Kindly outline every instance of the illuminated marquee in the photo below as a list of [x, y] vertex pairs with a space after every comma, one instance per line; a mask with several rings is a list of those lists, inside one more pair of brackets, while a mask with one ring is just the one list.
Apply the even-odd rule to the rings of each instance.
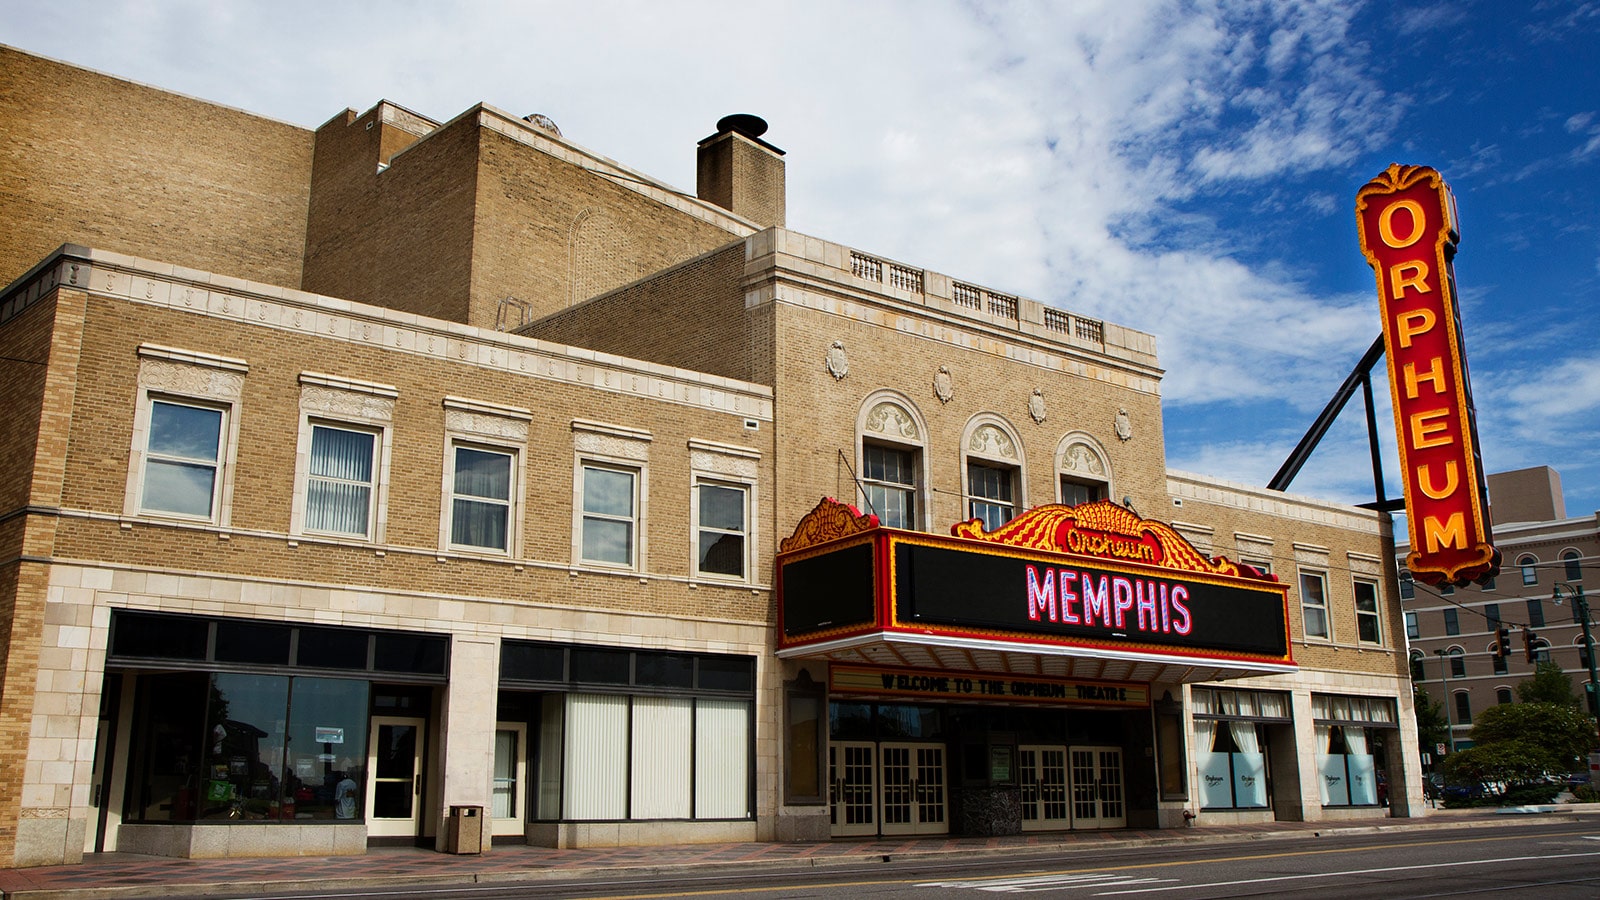
[[1463, 348], [1452, 263], [1458, 236], [1453, 195], [1437, 171], [1429, 167], [1392, 165], [1358, 192], [1356, 205], [1361, 248], [1376, 277], [1399, 446], [1411, 550], [1406, 563], [1414, 578], [1428, 584], [1463, 584], [1495, 575], [1500, 556], [1492, 545], [1469, 381]]

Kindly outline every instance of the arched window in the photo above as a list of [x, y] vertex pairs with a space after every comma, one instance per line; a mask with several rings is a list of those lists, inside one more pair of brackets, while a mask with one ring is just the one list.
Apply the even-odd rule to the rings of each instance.
[[1470, 693], [1466, 691], [1459, 691], [1454, 693], [1455, 709], [1455, 724], [1462, 726], [1472, 724], [1472, 714], [1470, 698]]
[[1409, 570], [1402, 568], [1399, 572], [1399, 588], [1401, 599], [1413, 599], [1415, 595], [1415, 585]]
[[1537, 638], [1532, 643], [1534, 659], [1534, 664], [1536, 665], [1552, 661], [1551, 650], [1551, 646], [1549, 642], [1542, 638]]
[[1466, 678], [1466, 671], [1463, 647], [1453, 646], [1447, 650], [1451, 678]]
[[1521, 570], [1522, 584], [1527, 585], [1536, 585], [1538, 581], [1538, 574], [1535, 567], [1538, 561], [1536, 557], [1531, 554], [1526, 554], [1518, 558], [1517, 564]]
[[1058, 444], [1055, 460], [1060, 503], [1072, 505], [1112, 498], [1113, 477], [1108, 458], [1098, 441], [1081, 431], [1065, 435]]
[[1425, 659], [1424, 654], [1419, 650], [1414, 649], [1410, 651], [1409, 657], [1411, 676], [1414, 681], [1420, 681], [1425, 679], [1425, 671], [1424, 667]]
[[888, 527], [923, 531], [927, 515], [923, 469], [927, 430], [922, 418], [908, 398], [893, 392], [881, 391], [867, 397], [858, 420], [858, 471], [864, 508], [878, 516], [880, 523]]
[[1002, 417], [992, 414], [980, 414], [969, 421], [963, 433], [961, 451], [966, 490], [966, 517], [982, 519], [985, 531], [993, 531], [1025, 508], [1024, 487], [1026, 483], [1023, 449], [1015, 429]]
[[1496, 701], [1498, 705], [1511, 704], [1513, 701], [1513, 694], [1511, 689], [1507, 687], [1498, 687], [1496, 690]]
[[1582, 580], [1581, 555], [1577, 550], [1570, 549], [1563, 552], [1561, 557], [1564, 564], [1564, 576], [1566, 581], [1577, 581]]

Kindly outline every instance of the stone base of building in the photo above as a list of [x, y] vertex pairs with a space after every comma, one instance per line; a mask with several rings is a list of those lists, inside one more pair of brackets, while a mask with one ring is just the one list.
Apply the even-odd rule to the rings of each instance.
[[528, 845], [564, 849], [587, 847], [611, 847], [644, 846], [696, 843], [753, 842], [758, 839], [756, 822], [750, 821], [709, 822], [669, 822], [542, 823], [528, 825], [525, 832]]
[[780, 809], [776, 822], [776, 840], [780, 842], [815, 842], [831, 840], [831, 819], [829, 807], [798, 807]]
[[360, 823], [347, 825], [243, 824], [200, 824], [124, 824], [118, 831], [118, 851], [124, 852], [197, 859], [310, 856], [361, 855], [367, 851], [367, 827]]

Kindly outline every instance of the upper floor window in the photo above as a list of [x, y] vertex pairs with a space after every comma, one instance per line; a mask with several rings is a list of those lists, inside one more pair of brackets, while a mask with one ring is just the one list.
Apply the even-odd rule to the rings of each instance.
[[982, 414], [970, 420], [962, 437], [962, 459], [966, 474], [967, 517], [982, 520], [985, 531], [993, 531], [1015, 516], [1022, 504], [1023, 456], [1020, 441], [1015, 432], [1005, 420], [993, 414]]
[[1406, 632], [1408, 639], [1416, 639], [1420, 638], [1420, 630], [1418, 622], [1418, 613], [1409, 611], [1404, 613]]
[[1456, 635], [1460, 633], [1458, 613], [1456, 609], [1445, 609], [1443, 612], [1445, 634], [1450, 635]]
[[458, 445], [453, 446], [453, 467], [450, 518], [450, 542], [451, 546], [510, 552], [515, 461], [515, 453], [487, 447]]
[[867, 443], [863, 448], [865, 460], [864, 473], [864, 487], [869, 507], [879, 518], [881, 524], [888, 527], [915, 530], [917, 520], [916, 485], [917, 455], [915, 451]]
[[983, 520], [983, 526], [986, 531], [993, 531], [1016, 515], [1015, 490], [1015, 470], [977, 462], [968, 462], [969, 517]]
[[908, 399], [896, 393], [885, 391], [873, 395], [864, 403], [858, 426], [861, 488], [866, 509], [876, 515], [883, 526], [919, 531], [926, 515], [923, 500], [922, 457], [926, 431], [921, 418]]
[[639, 471], [632, 469], [586, 463], [581, 468], [582, 488], [581, 557], [584, 561], [631, 567], [635, 565], [635, 553], [638, 522], [638, 489]]
[[139, 346], [139, 404], [135, 413], [124, 507], [125, 515], [151, 513], [228, 526], [233, 464], [238, 442], [238, 408], [248, 367], [245, 361], [144, 343]]
[[377, 434], [371, 431], [317, 424], [312, 426], [306, 485], [304, 528], [309, 531], [365, 538], [371, 537], [375, 489]]
[[1409, 655], [1409, 659], [1411, 676], [1414, 681], [1422, 681], [1425, 677], [1425, 671], [1424, 667], [1425, 659], [1424, 654], [1419, 650], [1412, 649]]
[[1358, 639], [1363, 643], [1382, 644], [1378, 603], [1378, 590], [1376, 582], [1357, 580], [1354, 584], [1354, 592]]
[[1484, 613], [1488, 626], [1492, 630], [1497, 629], [1501, 623], [1500, 608], [1498, 603], [1489, 603], [1484, 606]]
[[299, 377], [301, 414], [293, 516], [290, 531], [295, 534], [310, 533], [366, 540], [383, 540], [383, 506], [386, 493], [390, 436], [397, 390], [392, 386], [303, 371]]
[[1455, 693], [1456, 716], [1455, 724], [1464, 726], [1472, 724], [1472, 712], [1469, 692], [1461, 691]]
[[1568, 550], [1563, 552], [1562, 559], [1564, 566], [1564, 578], [1568, 581], [1578, 581], [1582, 579], [1581, 556], [1576, 550]]
[[1458, 647], [1450, 647], [1447, 653], [1449, 660], [1451, 678], [1462, 678], [1466, 677], [1466, 671], [1463, 648]]
[[1502, 687], [1496, 689], [1496, 703], [1500, 705], [1509, 704], [1513, 702], [1513, 693], [1511, 689]]
[[747, 576], [748, 489], [742, 485], [701, 482], [696, 485], [697, 498], [697, 559], [696, 570], [699, 574], [727, 576], [741, 579]]
[[1299, 580], [1300, 584], [1304, 632], [1308, 637], [1331, 638], [1327, 612], [1326, 585], [1324, 576], [1317, 572], [1301, 571]]
[[1072, 433], [1061, 440], [1056, 456], [1057, 479], [1060, 493], [1059, 503], [1070, 506], [1106, 499], [1111, 496], [1111, 469], [1105, 453], [1094, 439], [1083, 433]]
[[1415, 595], [1415, 584], [1408, 569], [1401, 569], [1399, 573], [1399, 588], [1401, 599], [1413, 599]]
[[222, 441], [228, 409], [152, 398], [150, 402], [148, 439], [140, 506], [142, 511], [173, 514], [208, 520], [215, 520], [223, 455]]
[[1535, 585], [1539, 582], [1536, 566], [1538, 559], [1530, 554], [1519, 558], [1517, 564], [1520, 568], [1523, 585]]
[[1543, 627], [1545, 624], [1545, 618], [1541, 599], [1535, 598], [1526, 601], [1527, 611], [1530, 627]]

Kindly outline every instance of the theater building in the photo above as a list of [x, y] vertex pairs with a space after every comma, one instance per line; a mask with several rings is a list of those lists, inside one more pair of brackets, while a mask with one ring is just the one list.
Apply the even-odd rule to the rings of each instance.
[[1418, 813], [1416, 746], [1388, 520], [1362, 510], [1167, 470], [1157, 360], [1150, 335], [787, 229], [783, 155], [752, 116], [729, 116], [698, 147], [699, 187], [693, 196], [582, 147], [546, 119], [478, 106], [440, 123], [386, 101], [307, 130], [0, 47], [0, 140], [15, 165], [0, 173], [0, 405], [0, 606], [4, 611], [0, 762], [0, 858], [13, 865], [61, 863], [104, 849], [198, 857], [353, 853], [389, 841], [484, 853], [498, 840], [576, 846], [1135, 827]]

